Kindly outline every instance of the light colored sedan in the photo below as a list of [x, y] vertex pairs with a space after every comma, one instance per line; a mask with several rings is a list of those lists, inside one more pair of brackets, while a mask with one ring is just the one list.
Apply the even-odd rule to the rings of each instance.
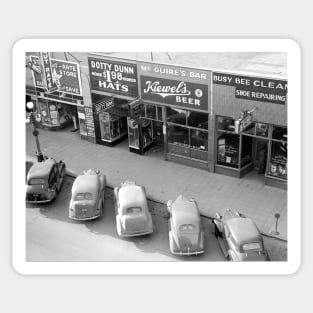
[[262, 236], [254, 222], [251, 219], [244, 216], [238, 212], [227, 209], [223, 215], [217, 213], [213, 221], [215, 229], [214, 231], [215, 235], [226, 258], [230, 259], [232, 261], [269, 261], [269, 257], [264, 245]]
[[169, 234], [169, 240], [170, 250], [172, 254], [184, 256], [183, 255], [191, 256], [189, 255], [196, 255], [204, 253], [204, 234], [203, 230], [201, 226], [200, 214], [195, 199], [189, 199], [181, 195], [173, 202], [170, 199], [167, 203], [167, 208], [170, 215], [169, 226], [170, 227]]
[[103, 212], [104, 201], [104, 197], [106, 185], [106, 179], [105, 175], [101, 175], [99, 171], [89, 169], [82, 175], [77, 176], [73, 184], [72, 189], [72, 195], [69, 206], [69, 218], [76, 220], [88, 220], [97, 218], [101, 216]]
[[152, 219], [147, 202], [145, 190], [143, 186], [138, 186], [135, 182], [127, 181], [122, 183], [120, 187], [115, 187], [114, 191], [116, 219], [116, 226], [117, 232], [119, 236], [127, 237], [145, 235], [153, 233], [153, 228]]

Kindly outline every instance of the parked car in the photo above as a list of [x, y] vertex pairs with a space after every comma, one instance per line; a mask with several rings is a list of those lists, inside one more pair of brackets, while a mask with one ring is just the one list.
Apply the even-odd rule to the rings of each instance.
[[167, 208], [170, 215], [169, 224], [169, 244], [171, 253], [177, 255], [185, 255], [189, 256], [204, 253], [204, 233], [201, 224], [199, 209], [195, 200], [193, 199], [189, 199], [181, 195], [179, 195], [175, 201], [169, 200], [167, 203]]
[[42, 203], [49, 202], [55, 199], [57, 195], [60, 190], [66, 173], [65, 169], [66, 169], [65, 163], [62, 161], [58, 162], [52, 158], [48, 158], [41, 162], [35, 163], [29, 168], [26, 181], [26, 202], [31, 203]]
[[33, 166], [34, 162], [30, 161], [26, 161], [25, 165], [25, 169], [27, 171], [25, 171], [26, 173], [25, 180], [27, 184], [27, 176], [30, 168]]
[[137, 236], [151, 234], [153, 231], [153, 227], [151, 214], [148, 205], [145, 190], [143, 186], [136, 185], [136, 183], [131, 181], [124, 181], [120, 187], [115, 187], [114, 192], [116, 219], [116, 226], [118, 235], [126, 237]]
[[72, 194], [69, 206], [69, 218], [76, 220], [88, 220], [97, 218], [101, 216], [103, 212], [104, 204], [104, 200], [106, 184], [106, 176], [95, 170], [90, 169], [83, 172], [83, 174], [76, 177], [72, 187]]
[[222, 216], [218, 212], [213, 220], [214, 226], [214, 231], [225, 257], [233, 261], [268, 261], [269, 257], [264, 245], [263, 238], [254, 222], [250, 219], [237, 212], [227, 209]]

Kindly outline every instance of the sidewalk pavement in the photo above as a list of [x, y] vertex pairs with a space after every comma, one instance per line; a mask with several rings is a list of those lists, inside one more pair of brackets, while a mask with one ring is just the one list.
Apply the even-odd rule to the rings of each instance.
[[[287, 191], [264, 185], [260, 178], [254, 174], [247, 175], [241, 179], [213, 173], [164, 160], [162, 155], [153, 153], [153, 150], [141, 156], [128, 151], [127, 140], [113, 147], [108, 147], [91, 143], [80, 138], [79, 132], [74, 133], [67, 129], [55, 131], [39, 130], [39, 139], [42, 152], [49, 157], [53, 157], [57, 160], [63, 160], [68, 168], [79, 174], [84, 170], [91, 168], [100, 170], [107, 178], [108, 186], [113, 187], [119, 185], [123, 180], [130, 179], [141, 185], [145, 186], [148, 198], [165, 204], [170, 199], [175, 200], [180, 193], [195, 198], [197, 202], [202, 216], [214, 217], [216, 212], [222, 213], [228, 208], [238, 211], [253, 219], [263, 234], [273, 236], [276, 220], [274, 214], [279, 212], [280, 216], [278, 227], [279, 235], [274, 236], [287, 241]], [[26, 131], [26, 150], [27, 160], [35, 156], [36, 146], [31, 127], [27, 124]]]

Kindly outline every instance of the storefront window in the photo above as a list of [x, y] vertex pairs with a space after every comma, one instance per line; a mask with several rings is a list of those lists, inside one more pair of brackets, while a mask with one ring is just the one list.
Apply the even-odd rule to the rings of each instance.
[[239, 135], [224, 133], [219, 133], [218, 135], [217, 146], [217, 164], [218, 164], [231, 167], [238, 168], [239, 164], [238, 162], [239, 158]]
[[129, 147], [139, 149], [139, 128], [138, 121], [130, 118], [130, 117], [127, 118], [128, 122], [128, 129]]
[[106, 140], [110, 140], [110, 125], [109, 114], [105, 112], [101, 112], [99, 115], [100, 128], [101, 134], [101, 139]]
[[280, 140], [286, 140], [287, 138], [287, 128], [281, 127], [279, 127], [273, 126], [272, 137], [273, 139]]
[[152, 119], [157, 119], [156, 114], [157, 114], [156, 110], [156, 106], [154, 105], [146, 104], [146, 117]]
[[271, 154], [269, 168], [269, 175], [277, 177], [284, 179], [287, 179], [287, 146], [280, 142], [272, 142], [271, 149]]
[[187, 125], [190, 126], [197, 128], [208, 129], [208, 114], [191, 111], [187, 116]]
[[177, 124], [186, 125], [186, 111], [184, 110], [179, 109], [175, 109], [167, 107], [167, 121], [173, 123]]
[[168, 128], [168, 142], [170, 143], [182, 145], [187, 146], [189, 146], [189, 129], [184, 127], [173, 125], [169, 125]]
[[158, 106], [157, 107], [157, 120], [162, 121], [162, 107]]
[[273, 141], [271, 143], [271, 154], [270, 158], [268, 171], [268, 175], [276, 177], [283, 179], [287, 179], [287, 152], [288, 148], [287, 135], [287, 128], [273, 126], [272, 137]]
[[190, 129], [190, 144], [191, 148], [206, 151], [208, 150], [208, 132], [198, 130]]

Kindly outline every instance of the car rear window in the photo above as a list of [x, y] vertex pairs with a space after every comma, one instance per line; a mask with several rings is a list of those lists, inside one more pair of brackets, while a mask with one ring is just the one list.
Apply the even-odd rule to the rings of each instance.
[[34, 178], [30, 180], [30, 185], [41, 185], [45, 184], [45, 180], [42, 178]]
[[261, 247], [260, 243], [246, 243], [248, 244], [244, 244], [242, 247], [244, 251], [253, 250], [257, 250], [261, 249]]
[[92, 200], [92, 194], [90, 193], [78, 193], [75, 197], [76, 202], [77, 201], [84, 200]]
[[179, 230], [182, 231], [194, 231], [196, 228], [197, 227], [193, 224], [182, 224], [181, 226], [180, 224]]
[[127, 208], [126, 211], [127, 214], [138, 213], [139, 213], [143, 210], [139, 207], [129, 207], [131, 208]]

